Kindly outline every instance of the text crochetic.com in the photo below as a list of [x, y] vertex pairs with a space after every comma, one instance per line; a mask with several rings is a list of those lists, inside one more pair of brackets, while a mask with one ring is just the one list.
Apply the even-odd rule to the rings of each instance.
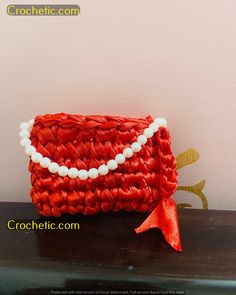
[[7, 228], [10, 230], [57, 230], [79, 230], [80, 228], [80, 224], [78, 223], [68, 223], [70, 222], [65, 223], [59, 222], [61, 223], [52, 222], [48, 220], [43, 222], [33, 220], [21, 221], [11, 219], [7, 221]]
[[7, 6], [7, 14], [10, 16], [78, 16], [80, 13], [80, 8], [77, 4], [75, 5], [35, 5], [31, 4], [25, 5], [19, 5], [11, 4]]

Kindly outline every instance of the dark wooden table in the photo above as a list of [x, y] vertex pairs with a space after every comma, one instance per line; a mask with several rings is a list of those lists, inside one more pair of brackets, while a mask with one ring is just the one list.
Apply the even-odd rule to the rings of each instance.
[[40, 219], [30, 203], [0, 203], [0, 294], [103, 294], [123, 294], [141, 295], [146, 294], [236, 294], [236, 211], [179, 210], [179, 218], [183, 248], [183, 253], [174, 252], [165, 242], [159, 230], [154, 229], [141, 235], [135, 234], [134, 230], [145, 218], [146, 214], [124, 213], [101, 214], [94, 216], [67, 216], [61, 219], [60, 222], [79, 222], [80, 230], [57, 230], [19, 231], [7, 229], [7, 221], [11, 219], [27, 222]]

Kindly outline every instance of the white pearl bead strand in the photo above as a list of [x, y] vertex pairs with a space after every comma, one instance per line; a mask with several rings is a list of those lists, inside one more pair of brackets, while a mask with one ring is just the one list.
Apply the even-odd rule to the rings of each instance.
[[67, 176], [73, 179], [78, 177], [81, 180], [85, 180], [88, 178], [95, 179], [100, 175], [104, 175], [108, 174], [109, 170], [113, 170], [117, 169], [117, 167], [125, 162], [127, 158], [131, 158], [133, 155], [141, 150], [143, 145], [147, 144], [148, 138], [153, 137], [154, 133], [158, 131], [160, 127], [166, 127], [167, 123], [166, 119], [162, 118], [155, 118], [153, 122], [149, 124], [148, 128], [144, 129], [143, 133], [137, 137], [137, 141], [132, 143], [129, 147], [124, 148], [123, 152], [116, 155], [115, 158], [108, 161], [107, 164], [103, 164], [96, 168], [91, 168], [88, 170], [83, 169], [79, 170], [76, 168], [69, 168], [65, 166], [59, 166], [58, 163], [53, 162], [47, 157], [43, 157], [43, 155], [36, 151], [35, 147], [31, 143], [30, 136], [30, 132], [34, 123], [34, 119], [29, 120], [31, 121], [21, 123], [19, 135], [21, 140], [20, 141], [21, 146], [24, 146], [25, 152], [31, 159], [34, 163], [38, 163], [42, 168], [46, 168], [52, 173], [58, 173], [59, 176], [63, 177]]

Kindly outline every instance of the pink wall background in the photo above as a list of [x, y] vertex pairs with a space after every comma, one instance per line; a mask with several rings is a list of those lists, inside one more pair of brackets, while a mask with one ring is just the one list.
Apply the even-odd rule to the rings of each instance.
[[[29, 175], [27, 171], [28, 160], [18, 142], [18, 126], [20, 122], [29, 119], [37, 114], [62, 112], [89, 114], [111, 114], [137, 116], [145, 116], [149, 114], [167, 117], [172, 135], [173, 149], [176, 155], [190, 147], [196, 148], [200, 154], [200, 161], [180, 171], [180, 183], [189, 185], [194, 184], [203, 179], [207, 181], [205, 191], [211, 209], [236, 209], [236, 188], [235, 184], [236, 166], [236, 33], [236, 1], [230, 0], [181, 0], [169, 1], [150, 0], [144, 1], [130, 0], [124, 1], [108, 0], [74, 1], [69, 3], [81, 5], [81, 15], [74, 17], [11, 17], [6, 14], [6, 6], [15, 1], [0, 1], [0, 83], [0, 123], [1, 144], [0, 201], [29, 201]], [[196, 207], [201, 207], [198, 198], [193, 195], [178, 192], [175, 197], [178, 202], [183, 201], [192, 203]], [[43, 3], [43, 1], [25, 1], [24, 3]], [[66, 1], [56, 1], [56, 3], [66, 3]]]

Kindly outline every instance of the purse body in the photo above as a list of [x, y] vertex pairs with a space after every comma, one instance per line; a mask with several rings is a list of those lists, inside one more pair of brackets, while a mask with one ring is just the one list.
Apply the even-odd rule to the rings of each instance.
[[[45, 216], [60, 216], [67, 213], [72, 214], [95, 214], [99, 212], [119, 211], [121, 210], [143, 212], [149, 212], [153, 210], [161, 199], [170, 197], [177, 187], [177, 176], [175, 159], [170, 149], [170, 137], [167, 128], [162, 127], [143, 145], [141, 150], [128, 159], [116, 169], [103, 176], [101, 175], [94, 179], [81, 180], [77, 178], [61, 177], [57, 173], [53, 174], [30, 159], [29, 168], [32, 186], [31, 193], [32, 201], [39, 213]], [[137, 139], [153, 120], [151, 116], [144, 118], [128, 118], [117, 116], [86, 116], [61, 113], [60, 114], [37, 116], [31, 131], [30, 140], [38, 152], [59, 164], [70, 168], [85, 169], [96, 168], [113, 158]]]

